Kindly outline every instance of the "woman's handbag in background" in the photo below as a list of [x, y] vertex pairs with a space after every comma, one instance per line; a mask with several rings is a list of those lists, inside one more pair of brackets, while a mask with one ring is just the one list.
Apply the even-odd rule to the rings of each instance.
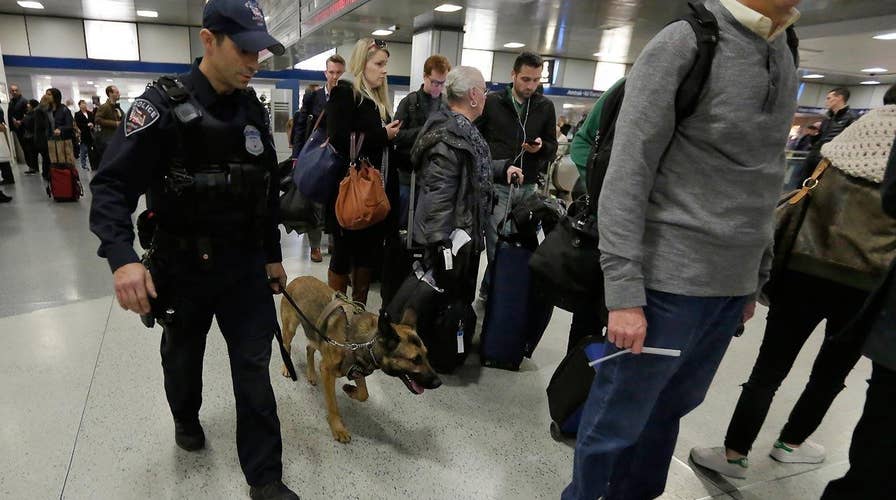
[[313, 130], [298, 156], [293, 176], [294, 181], [303, 196], [317, 203], [326, 204], [330, 202], [336, 194], [347, 162], [330, 143], [324, 129], [319, 128], [320, 122], [326, 112], [322, 112], [318, 118]]
[[[300, 235], [320, 226], [323, 222], [320, 217], [314, 203], [303, 196], [293, 181], [292, 172], [286, 169], [281, 174], [280, 190], [284, 192], [279, 197], [279, 221], [288, 232], [295, 231]], [[288, 164], [293, 164], [295, 160], [289, 159]], [[286, 162], [282, 162], [281, 167], [285, 166]]]
[[775, 223], [773, 257], [770, 280], [763, 289], [762, 294], [768, 297], [772, 295], [776, 278], [785, 270], [795, 241], [804, 220], [812, 198], [812, 191], [818, 187], [821, 178], [830, 165], [830, 160], [824, 158], [817, 166], [810, 177], [805, 180], [802, 188], [787, 193], [781, 198], [775, 211]]
[[51, 164], [59, 166], [63, 165], [75, 167], [75, 159], [73, 142], [71, 140], [58, 138], [51, 138], [48, 142], [48, 151]]
[[365, 159], [357, 159], [365, 137], [363, 133], [357, 136], [353, 133], [351, 137], [351, 155], [353, 159], [349, 166], [348, 172], [345, 177], [340, 183], [335, 206], [336, 217], [341, 227], [351, 230], [364, 229], [384, 220], [387, 216], [391, 207], [385, 191], [385, 185], [382, 174]]

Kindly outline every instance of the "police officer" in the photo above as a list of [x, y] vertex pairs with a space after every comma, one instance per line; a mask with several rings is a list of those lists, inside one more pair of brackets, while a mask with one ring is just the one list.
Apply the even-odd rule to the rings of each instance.
[[[207, 334], [214, 316], [227, 343], [237, 410], [237, 450], [252, 499], [298, 499], [282, 482], [281, 435], [269, 370], [276, 316], [271, 293], [281, 293], [287, 278], [283, 268], [276, 217], [278, 187], [275, 181], [276, 157], [267, 114], [248, 83], [259, 69], [258, 54], [264, 48], [281, 55], [285, 48], [267, 33], [264, 15], [255, 0], [211, 0], [205, 5], [200, 36], [206, 54], [194, 63], [189, 73], [173, 78], [162, 77], [135, 100], [115, 135], [91, 184], [93, 199], [90, 215], [90, 228], [101, 240], [98, 255], [107, 259], [113, 272], [116, 296], [122, 308], [153, 317], [162, 325], [161, 354], [166, 394], [174, 419], [176, 445], [188, 451], [203, 449], [206, 440], [198, 417], [201, 404], [203, 357]], [[142, 263], [133, 249], [134, 232], [131, 217], [141, 194], [147, 195], [147, 210], [137, 219], [142, 247], [150, 247]]]

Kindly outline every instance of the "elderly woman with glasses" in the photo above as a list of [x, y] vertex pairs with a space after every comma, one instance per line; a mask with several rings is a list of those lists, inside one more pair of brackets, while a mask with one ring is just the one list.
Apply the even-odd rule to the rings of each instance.
[[[447, 75], [445, 89], [448, 107], [432, 114], [422, 129], [411, 153], [411, 162], [422, 174], [419, 185], [421, 191], [416, 208], [414, 238], [417, 243], [427, 248], [424, 265], [434, 270], [437, 284], [456, 296], [472, 303], [474, 297], [480, 254], [485, 247], [484, 236], [493, 203], [493, 182], [506, 176], [505, 162], [496, 163], [492, 161], [487, 143], [473, 123], [482, 114], [486, 95], [486, 86], [482, 74], [476, 68], [461, 66], [451, 70]], [[471, 239], [452, 258], [452, 269], [446, 270], [444, 251], [452, 248], [451, 239], [464, 233]]]

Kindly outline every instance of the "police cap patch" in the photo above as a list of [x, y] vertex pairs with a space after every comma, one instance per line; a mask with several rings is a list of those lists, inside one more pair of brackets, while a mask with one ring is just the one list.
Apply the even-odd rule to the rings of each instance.
[[137, 98], [133, 103], [128, 112], [125, 122], [125, 136], [127, 137], [133, 134], [149, 127], [159, 119], [160, 113], [150, 101], [142, 98]]

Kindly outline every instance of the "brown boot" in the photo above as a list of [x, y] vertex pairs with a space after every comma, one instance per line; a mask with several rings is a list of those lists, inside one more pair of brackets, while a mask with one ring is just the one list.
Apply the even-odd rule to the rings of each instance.
[[355, 268], [352, 273], [352, 300], [366, 305], [370, 283], [372, 278], [372, 269], [368, 268]]
[[318, 263], [322, 262], [322, 258], [321, 249], [319, 248], [312, 248], [310, 254], [310, 260], [313, 262]]
[[339, 274], [332, 271], [333, 270], [328, 270], [328, 285], [334, 290], [340, 292], [344, 294], [347, 293], [349, 275]]

